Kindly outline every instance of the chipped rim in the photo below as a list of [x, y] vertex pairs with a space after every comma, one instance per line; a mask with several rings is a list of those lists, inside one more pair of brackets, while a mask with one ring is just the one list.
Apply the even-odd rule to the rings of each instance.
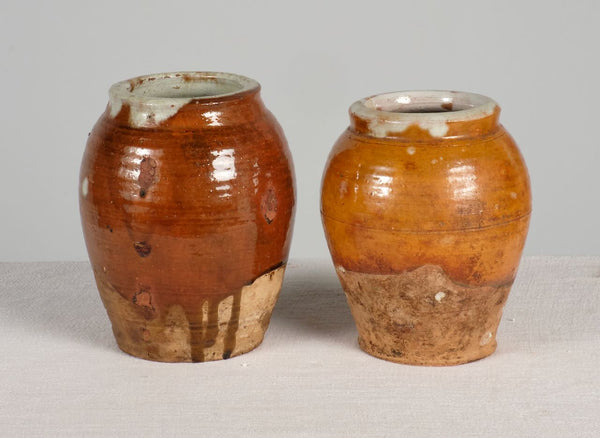
[[349, 111], [351, 119], [358, 118], [367, 122], [370, 134], [376, 137], [382, 137], [403, 132], [409, 125], [417, 125], [423, 129], [428, 130], [433, 137], [443, 137], [448, 132], [448, 122], [461, 122], [478, 120], [491, 115], [499, 108], [498, 104], [492, 99], [486, 96], [469, 92], [438, 90], [417, 90], [413, 91], [399, 91], [374, 95], [355, 102], [351, 105]]

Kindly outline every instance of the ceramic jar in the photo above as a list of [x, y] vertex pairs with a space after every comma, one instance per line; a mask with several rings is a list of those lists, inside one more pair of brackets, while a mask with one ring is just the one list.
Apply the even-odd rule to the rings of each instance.
[[531, 208], [530, 184], [525, 163], [513, 139], [499, 122], [500, 109], [493, 100], [477, 94], [445, 91], [412, 91], [377, 95], [355, 102], [350, 109], [350, 126], [340, 137], [330, 154], [322, 182], [321, 213], [330, 252], [358, 329], [360, 347], [369, 354], [395, 362], [426, 365], [452, 365], [476, 360], [491, 354], [496, 349], [496, 333], [505, 303], [516, 274], [528, 227]]
[[261, 343], [281, 287], [291, 239], [295, 200], [294, 177], [291, 157], [281, 128], [261, 101], [259, 84], [254, 80], [234, 74], [201, 72], [181, 72], [145, 76], [118, 83], [111, 87], [109, 104], [89, 136], [80, 173], [80, 209], [85, 240], [98, 288], [119, 347], [129, 354], [150, 360], [197, 362], [229, 358], [251, 350]]

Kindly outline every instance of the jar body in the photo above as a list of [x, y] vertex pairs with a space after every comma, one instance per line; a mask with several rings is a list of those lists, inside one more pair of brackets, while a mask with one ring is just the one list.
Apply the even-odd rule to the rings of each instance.
[[[232, 357], [255, 348], [262, 340], [282, 283], [291, 237], [295, 200], [292, 160], [282, 130], [260, 100], [258, 85], [230, 93], [218, 88], [204, 97], [173, 97], [142, 88], [151, 81], [169, 80], [169, 88], [220, 81], [220, 74], [178, 73], [138, 78], [129, 82], [144, 92], [130, 98], [133, 90], [127, 89], [124, 98], [114, 97], [90, 134], [80, 172], [80, 206], [84, 236], [100, 294], [112, 323], [114, 334], [121, 349], [135, 356], [158, 361], [205, 361]], [[154, 95], [155, 102], [147, 105], [145, 92]]]
[[491, 110], [468, 127], [462, 119], [453, 124], [451, 135], [434, 136], [424, 123], [407, 124], [394, 137], [394, 132], [376, 137], [371, 130], [360, 132], [363, 119], [357, 117], [352, 126], [339, 138], [330, 155], [324, 174], [322, 189], [322, 219], [330, 251], [359, 331], [359, 345], [367, 352], [381, 358], [402, 363], [430, 365], [452, 365], [471, 361], [490, 355], [496, 348], [495, 336], [505, 302], [515, 277], [528, 228], [531, 205], [528, 174], [522, 157], [511, 137], [502, 126], [489, 119], [497, 119], [499, 110]]

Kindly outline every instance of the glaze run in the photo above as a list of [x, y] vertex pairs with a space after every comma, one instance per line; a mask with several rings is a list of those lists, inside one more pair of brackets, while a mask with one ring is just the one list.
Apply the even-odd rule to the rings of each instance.
[[498, 121], [500, 110], [495, 102], [483, 96], [456, 92], [400, 92], [375, 96], [356, 102], [350, 109], [351, 124], [334, 146], [325, 169], [322, 186], [321, 213], [329, 248], [359, 331], [359, 345], [369, 353], [391, 361], [427, 365], [452, 365], [471, 361], [490, 355], [496, 347], [495, 336], [505, 301], [516, 274], [528, 227], [531, 208], [530, 184], [524, 161], [514, 141]]
[[146, 76], [119, 83], [111, 88], [109, 104], [89, 137], [80, 172], [80, 207], [85, 241], [100, 293], [112, 323], [116, 339], [121, 349], [135, 356], [158, 361], [202, 361], [229, 358], [255, 348], [261, 342], [281, 286], [291, 239], [295, 201], [294, 177], [291, 157], [281, 128], [260, 99], [258, 82], [241, 76], [222, 73], [182, 72]]

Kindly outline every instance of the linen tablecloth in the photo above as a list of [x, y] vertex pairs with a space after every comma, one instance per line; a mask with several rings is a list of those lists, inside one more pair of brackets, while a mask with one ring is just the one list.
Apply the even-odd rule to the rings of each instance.
[[283, 289], [263, 344], [253, 352], [225, 361], [191, 364], [156, 363], [130, 357], [117, 349], [88, 262], [27, 263], [1, 263], [0, 273], [0, 436], [221, 436], [302, 436], [345, 437], [354, 436], [469, 437], [498, 436], [600, 437], [600, 257], [525, 257], [506, 307], [498, 335], [498, 350], [491, 357], [465, 365], [441, 368], [406, 366], [380, 360], [363, 353], [356, 344], [357, 333], [333, 268], [329, 260], [293, 260], [289, 265]]

